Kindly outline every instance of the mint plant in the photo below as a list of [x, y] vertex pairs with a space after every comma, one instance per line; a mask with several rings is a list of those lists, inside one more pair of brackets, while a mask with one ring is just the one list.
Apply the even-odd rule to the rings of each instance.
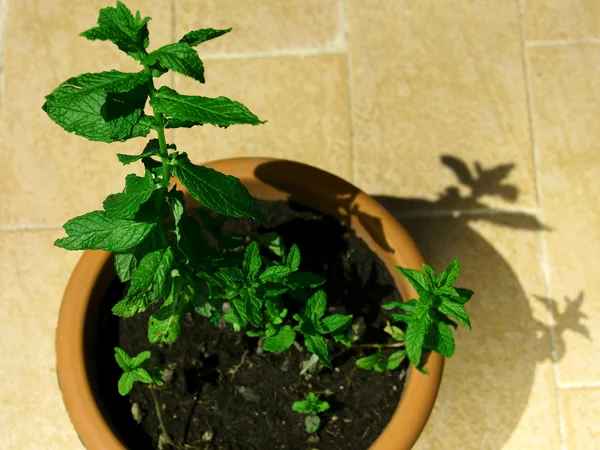
[[[406, 356], [420, 371], [423, 351], [436, 351], [448, 357], [454, 353], [454, 341], [449, 326], [471, 325], [464, 304], [472, 297], [472, 291], [452, 287], [460, 270], [458, 259], [437, 277], [428, 265], [423, 272], [397, 267], [419, 293], [419, 300], [385, 303], [382, 308], [392, 311], [386, 330], [393, 343], [361, 343], [353, 333], [353, 316], [340, 314], [327, 315], [326, 279], [316, 274], [300, 270], [303, 261], [297, 244], [288, 247], [277, 233], [266, 232], [253, 241], [244, 235], [226, 234], [221, 231], [227, 217], [250, 219], [262, 225], [266, 215], [239, 179], [191, 162], [187, 154], [166, 140], [165, 129], [210, 125], [225, 128], [235, 124], [259, 125], [265, 123], [242, 104], [224, 97], [213, 98], [181, 94], [168, 87], [156, 88], [153, 80], [172, 70], [204, 84], [204, 66], [195, 46], [228, 33], [231, 29], [198, 29], [185, 34], [177, 42], [149, 51], [148, 20], [138, 12], [134, 15], [118, 0], [116, 6], [100, 9], [97, 26], [80, 34], [90, 40], [109, 40], [141, 65], [138, 72], [127, 73], [114, 70], [97, 73], [86, 73], [66, 80], [47, 96], [43, 108], [50, 118], [65, 130], [90, 140], [112, 143], [155, 134], [137, 155], [116, 154], [120, 164], [141, 163], [141, 174], [127, 174], [123, 191], [108, 196], [100, 209], [74, 218], [63, 224], [67, 236], [56, 240], [55, 245], [68, 250], [103, 250], [114, 253], [114, 270], [121, 281], [128, 284], [126, 295], [112, 307], [112, 313], [125, 319], [150, 310], [147, 332], [150, 344], [168, 344], [180, 339], [183, 315], [193, 313], [206, 318], [212, 324], [229, 323], [233, 330], [261, 340], [263, 351], [279, 353], [302, 344], [312, 356], [305, 362], [302, 374], [318, 364], [332, 370], [330, 351], [335, 345], [345, 348], [377, 348], [376, 352], [355, 362], [362, 369], [381, 372], [398, 368]], [[137, 381], [150, 388], [163, 435], [169, 444], [182, 448], [190, 445], [175, 445], [165, 429], [156, 393], [164, 384], [157, 366], [148, 370], [149, 350], [132, 357], [120, 348], [115, 348], [115, 360], [123, 371], [117, 387], [121, 395], [127, 395]], [[311, 392], [305, 400], [293, 404], [293, 410], [307, 415], [306, 430], [315, 433], [320, 425], [319, 415], [330, 407]], [[180, 183], [201, 207], [186, 205]]]
[[322, 413], [328, 410], [330, 407], [329, 402], [320, 400], [318, 396], [313, 392], [309, 392], [304, 400], [294, 402], [292, 406], [292, 410], [301, 414], [306, 414], [305, 425], [306, 431], [309, 433], [313, 433], [317, 432], [321, 424], [321, 419], [318, 414]]

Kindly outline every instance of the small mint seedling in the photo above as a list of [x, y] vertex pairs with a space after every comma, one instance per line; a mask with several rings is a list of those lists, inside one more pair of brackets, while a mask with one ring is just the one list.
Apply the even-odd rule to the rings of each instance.
[[329, 402], [320, 400], [318, 396], [312, 392], [309, 392], [305, 400], [293, 402], [292, 410], [301, 414], [306, 414], [308, 415], [305, 420], [305, 428], [308, 433], [314, 433], [318, 431], [321, 423], [321, 419], [318, 415], [328, 410], [330, 407]]
[[123, 372], [118, 382], [118, 391], [123, 396], [127, 395], [133, 387], [135, 382], [139, 382], [150, 385], [154, 384], [161, 386], [165, 385], [160, 377], [160, 371], [156, 368], [152, 368], [152, 374], [144, 367], [151, 356], [151, 351], [143, 351], [134, 357], [130, 357], [125, 351], [115, 346], [115, 360]]

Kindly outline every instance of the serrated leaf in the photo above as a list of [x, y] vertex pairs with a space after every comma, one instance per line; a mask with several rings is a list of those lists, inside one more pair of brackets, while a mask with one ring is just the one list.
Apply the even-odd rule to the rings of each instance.
[[170, 289], [171, 271], [174, 261], [174, 255], [170, 247], [153, 251], [145, 255], [142, 259], [137, 270], [133, 273], [129, 289], [125, 298], [113, 306], [112, 311], [115, 315], [122, 317], [131, 317], [138, 313], [146, 311], [149, 306], [154, 303], [167, 296], [168, 290]]
[[121, 2], [117, 0], [117, 7], [105, 7], [99, 11], [98, 26], [81, 33], [81, 36], [85, 37], [90, 40], [109, 40], [115, 44], [121, 50], [140, 61], [149, 42], [148, 35], [147, 22], [151, 19], [147, 16], [142, 20], [138, 12], [135, 17], [126, 6]]
[[460, 323], [471, 329], [471, 326], [468, 313], [462, 304], [456, 302], [445, 300], [438, 307], [438, 311], [454, 318]]
[[423, 269], [429, 278], [431, 284], [435, 286], [436, 284], [436, 280], [437, 278], [434, 270], [428, 265], [424, 263], [423, 264]]
[[284, 266], [275, 265], [267, 268], [261, 273], [259, 277], [260, 281], [264, 283], [271, 282], [275, 283], [280, 282], [286, 278], [290, 274], [292, 270], [290, 267]]
[[187, 76], [193, 78], [201, 83], [205, 83], [204, 72], [204, 68], [203, 63], [199, 57], [197, 52], [191, 46], [186, 43], [180, 42], [166, 45], [152, 52], [143, 58], [142, 63], [147, 66], [151, 66], [158, 64], [162, 67]]
[[224, 317], [228, 322], [235, 326], [236, 324], [240, 327], [245, 327], [248, 322], [248, 315], [247, 311], [246, 302], [241, 298], [234, 298], [229, 302], [231, 310], [230, 312], [225, 314]]
[[128, 394], [133, 387], [135, 380], [133, 375], [129, 372], [124, 372], [120, 377], [118, 383], [118, 391], [120, 395], [124, 396]]
[[118, 347], [114, 348], [115, 355], [115, 359], [120, 368], [125, 371], [129, 371], [133, 367], [134, 367], [132, 359], [125, 351]]
[[438, 277], [436, 281], [436, 284], [441, 287], [442, 286], [446, 286], [451, 287], [456, 280], [460, 272], [460, 260], [458, 259], [453, 260], [448, 266]]
[[450, 357], [454, 354], [455, 348], [455, 342], [450, 328], [445, 324], [441, 322], [438, 322], [431, 325], [426, 335], [424, 343], [426, 347], [435, 351], [446, 357]]
[[420, 295], [429, 290], [427, 280], [427, 276], [423, 272], [413, 269], [400, 267], [399, 265], [394, 267], [404, 276]]
[[216, 29], [209, 28], [205, 29], [194, 30], [187, 33], [178, 41], [192, 46], [196, 46], [203, 42], [210, 40], [223, 35], [231, 31], [233, 28], [223, 29]]
[[116, 273], [119, 278], [123, 283], [130, 280], [133, 272], [137, 266], [137, 262], [135, 256], [129, 253], [118, 253], [114, 255], [114, 265]]
[[455, 290], [459, 296], [460, 297], [453, 299], [456, 301], [461, 302], [459, 303], [464, 304], [466, 303], [470, 300], [474, 293], [473, 291], [468, 289], [462, 288], [455, 288]]
[[298, 247], [295, 243], [290, 249], [288, 254], [286, 258], [285, 264], [294, 272], [298, 270], [301, 262], [301, 257], [300, 252]]
[[405, 340], [407, 355], [409, 359], [416, 367], [420, 367], [420, 363], [422, 354], [422, 349], [426, 334], [432, 322], [432, 321], [429, 315], [425, 315], [425, 316], [417, 318], [417, 316], [412, 316], [412, 320], [408, 324]]
[[148, 384], [152, 384], [153, 383], [153, 379], [149, 372], [146, 369], [142, 368], [138, 368], [136, 369], [135, 369], [130, 372], [133, 377], [135, 381], [137, 381]]
[[258, 243], [254, 241], [249, 244], [246, 248], [244, 254], [243, 269], [249, 279], [254, 279], [259, 271], [262, 264], [262, 261], [260, 256]]
[[246, 310], [247, 314], [248, 322], [257, 328], [261, 327], [263, 322], [262, 309], [262, 301], [256, 295], [255, 291], [251, 288], [241, 289], [240, 294], [245, 303]]
[[137, 73], [124, 73], [113, 70], [109, 72], [90, 73], [71, 78], [63, 83], [48, 96], [42, 108], [52, 120], [66, 130], [93, 141], [111, 142], [124, 141], [133, 137], [146, 136], [150, 130], [149, 124], [142, 120], [144, 107], [149, 91], [148, 83], [149, 75], [144, 71]]
[[369, 371], [374, 370], [376, 362], [383, 356], [380, 349], [378, 352], [372, 355], [367, 356], [356, 360], [355, 364], [361, 369]]
[[327, 411], [330, 407], [329, 402], [320, 400], [318, 396], [312, 392], [309, 392], [305, 400], [297, 401], [292, 404], [292, 410], [299, 413], [304, 414], [308, 414], [315, 415]]
[[177, 245], [179, 249], [184, 255], [186, 263], [194, 270], [203, 270], [207, 259], [214, 255], [214, 250], [209, 244], [200, 225], [193, 217], [186, 215], [182, 215], [179, 220], [176, 226]]
[[160, 151], [159, 143], [158, 139], [151, 139], [147, 144], [142, 153], [138, 155], [117, 154], [117, 157], [123, 165], [127, 165], [137, 161], [141, 159], [147, 158], [158, 155]]
[[197, 125], [209, 124], [224, 127], [236, 124], [243, 124], [258, 125], [264, 123], [242, 104], [224, 97], [210, 98], [206, 97], [182, 95], [163, 85], [149, 101], [156, 112], [164, 114], [167, 118], [166, 128], [191, 127]]
[[188, 302], [189, 298], [181, 293], [182, 287], [182, 281], [178, 276], [172, 284], [172, 288], [168, 298], [165, 301], [162, 306], [151, 315], [148, 324], [148, 338], [151, 343], [168, 343], [176, 341], [179, 337], [181, 332], [181, 325], [182, 317], [188, 306]]
[[296, 334], [289, 325], [287, 325], [280, 328], [278, 332], [274, 336], [266, 338], [263, 345], [264, 350], [266, 351], [278, 353], [286, 350], [291, 347], [296, 338]]
[[329, 354], [327, 344], [325, 340], [322, 336], [314, 335], [304, 335], [305, 345], [308, 351], [315, 354], [319, 357], [319, 361], [328, 368], [333, 369], [333, 367], [329, 358]]
[[207, 167], [193, 165], [184, 152], [173, 161], [174, 174], [188, 190], [193, 198], [219, 214], [240, 218], [249, 218], [263, 224], [266, 219], [264, 213], [250, 194], [245, 186], [235, 177], [223, 174]]
[[133, 219], [143, 203], [147, 201], [155, 190], [155, 184], [151, 173], [146, 169], [144, 177], [139, 177], [134, 174], [127, 175], [126, 180], [126, 185], [122, 193], [114, 194], [107, 197], [103, 204], [107, 216], [112, 218], [125, 219]]
[[156, 226], [156, 222], [137, 222], [129, 220], [117, 219], [108, 217], [104, 211], [94, 211], [70, 220], [63, 225], [68, 237], [57, 239], [53, 245], [70, 250], [94, 250], [101, 249], [112, 252], [124, 252], [141, 243]]
[[352, 323], [352, 315], [335, 314], [323, 318], [320, 323], [320, 330], [324, 333], [333, 333], [342, 331], [348, 329]]
[[149, 360], [151, 356], [151, 352], [149, 351], [143, 351], [136, 356], [131, 359], [131, 367], [136, 368], [138, 368], [142, 366], [145, 362]]
[[382, 304], [381, 307], [386, 310], [392, 310], [397, 308], [412, 314], [414, 312], [416, 303], [417, 303], [416, 299], [412, 299], [405, 302], [395, 301], [390, 302]]
[[387, 370], [391, 371], [397, 369], [401, 364], [404, 360], [406, 356], [406, 352], [405, 350], [401, 350], [393, 353], [388, 357], [387, 364]]
[[327, 298], [326, 294], [324, 290], [319, 290], [312, 295], [308, 300], [306, 305], [304, 309], [304, 315], [312, 321], [315, 325], [324, 314], [326, 309], [327, 303]]

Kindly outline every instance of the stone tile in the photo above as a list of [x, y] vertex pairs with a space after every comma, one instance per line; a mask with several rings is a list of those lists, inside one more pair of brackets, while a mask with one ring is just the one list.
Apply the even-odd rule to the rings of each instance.
[[539, 154], [544, 213], [548, 224], [552, 229], [546, 236], [551, 277], [551, 295], [558, 303], [558, 320], [559, 342], [564, 348], [565, 356], [559, 363], [560, 382], [570, 383], [600, 382], [600, 359], [589, 356], [600, 353], [600, 304], [597, 292], [597, 275], [594, 269], [600, 265], [600, 257], [595, 243], [600, 242], [600, 211], [597, 206], [600, 193], [600, 130], [597, 119], [600, 113], [600, 86], [597, 81], [600, 70], [600, 46], [582, 45], [574, 46], [529, 49], [535, 112], [535, 127]]
[[[455, 257], [461, 258], [462, 269], [457, 285], [472, 288], [476, 294], [467, 306], [473, 326], [472, 331], [462, 328], [456, 332], [457, 349], [455, 355], [447, 361], [441, 388], [433, 413], [415, 449], [558, 449], [560, 444], [555, 388], [551, 360], [551, 349], [546, 304], [535, 297], [544, 295], [544, 286], [539, 260], [539, 234], [529, 229], [529, 218], [507, 215], [507, 217], [487, 216], [469, 216], [408, 219], [402, 221], [430, 264], [439, 272]], [[387, 197], [381, 202], [397, 216], [406, 210], [405, 199]]]
[[341, 22], [340, 7], [341, 3], [337, 0], [257, 0], [253, 1], [225, 0], [178, 0], [175, 2], [177, 39], [188, 31], [201, 28], [234, 28], [230, 34], [202, 44], [199, 48], [202, 55], [221, 55], [226, 57], [232, 54], [246, 54], [270, 52], [308, 52], [318, 50], [343, 50], [343, 28]]
[[525, 35], [527, 40], [552, 40], [575, 39], [600, 38], [600, 3], [596, 0], [523, 0]]
[[[93, 143], [77, 136], [68, 134], [49, 119], [41, 109], [45, 96], [66, 79], [81, 73], [113, 69], [126, 70], [137, 70], [137, 63], [121, 52], [110, 42], [88, 41], [77, 34], [95, 25], [99, 8], [107, 6], [106, 0], [44, 1], [23, 0], [11, 2], [6, 41], [7, 45], [4, 70], [5, 82], [2, 104], [0, 131], [0, 147], [3, 153], [3, 163], [0, 167], [0, 189], [5, 195], [0, 205], [0, 225], [56, 225], [75, 215], [99, 208], [105, 195], [122, 190], [124, 175], [132, 170], [121, 166], [114, 154], [118, 152], [138, 152], [144, 145], [144, 140], [135, 140], [120, 144]], [[149, 26], [153, 45], [162, 45], [171, 39], [171, 0], [134, 0], [127, 3], [132, 10], [141, 9], [142, 13], [154, 17]]]
[[345, 57], [341, 55], [320, 55], [307, 57], [260, 58], [212, 61], [206, 61], [206, 85], [200, 85], [193, 80], [177, 77], [177, 90], [181, 93], [212, 96], [222, 95], [241, 102], [267, 123], [259, 126], [238, 125], [226, 129], [208, 126], [176, 130], [176, 141], [179, 149], [188, 152], [193, 160], [199, 163], [217, 159], [240, 156], [265, 156], [292, 159], [317, 166], [347, 179], [351, 178], [351, 160], [349, 119]]
[[[518, 19], [517, 1], [497, 0], [483, 2], [395, 1], [378, 0], [374, 1], [348, 0], [351, 91], [355, 156], [355, 182], [369, 192], [419, 198], [438, 209], [480, 209], [490, 206], [535, 206], [536, 200]], [[442, 155], [452, 155], [444, 163], [440, 163]], [[475, 170], [474, 162], [480, 162], [480, 171]]]
[[567, 448], [580, 450], [600, 448], [600, 388], [583, 388], [581, 389], [567, 389], [561, 391], [562, 405], [565, 418], [566, 432], [566, 440]]
[[2, 371], [8, 381], [0, 384], [0, 421], [3, 425], [3, 432], [0, 438], [0, 448], [13, 450], [36, 450], [40, 449], [61, 450], [82, 449], [64, 408], [56, 377], [55, 368], [54, 334], [63, 290], [79, 255], [53, 247], [53, 242], [61, 233], [57, 231], [29, 231], [25, 232], [0, 232], [0, 306], [3, 312], [3, 325], [0, 330], [0, 347], [3, 353]]

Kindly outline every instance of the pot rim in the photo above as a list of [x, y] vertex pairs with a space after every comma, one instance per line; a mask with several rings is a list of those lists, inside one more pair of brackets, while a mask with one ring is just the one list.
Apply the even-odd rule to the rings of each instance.
[[[310, 202], [319, 204], [316, 208], [336, 216], [357, 232], [386, 264], [389, 270], [394, 265], [422, 269], [423, 258], [406, 231], [387, 210], [376, 201], [354, 186], [338, 177], [313, 166], [285, 159], [240, 157], [209, 162], [206, 166], [237, 177], [253, 186], [253, 194], [258, 198], [283, 197], [303, 203], [302, 198], [310, 198]], [[94, 397], [85, 362], [85, 332], [90, 301], [96, 293], [95, 286], [107, 282], [107, 270], [112, 254], [101, 250], [84, 252], [68, 281], [60, 308], [56, 336], [57, 376], [67, 411], [81, 441], [88, 450], [126, 450], [105, 419]], [[417, 440], [427, 421], [434, 405], [443, 372], [444, 358], [437, 353], [430, 352], [423, 363], [429, 374], [424, 374], [410, 366], [401, 399], [392, 417], [369, 450], [391, 450], [410, 449]], [[403, 277], [391, 270], [392, 275], [404, 299], [417, 298], [417, 293]], [[378, 219], [380, 229], [374, 230], [373, 222], [365, 218]]]

